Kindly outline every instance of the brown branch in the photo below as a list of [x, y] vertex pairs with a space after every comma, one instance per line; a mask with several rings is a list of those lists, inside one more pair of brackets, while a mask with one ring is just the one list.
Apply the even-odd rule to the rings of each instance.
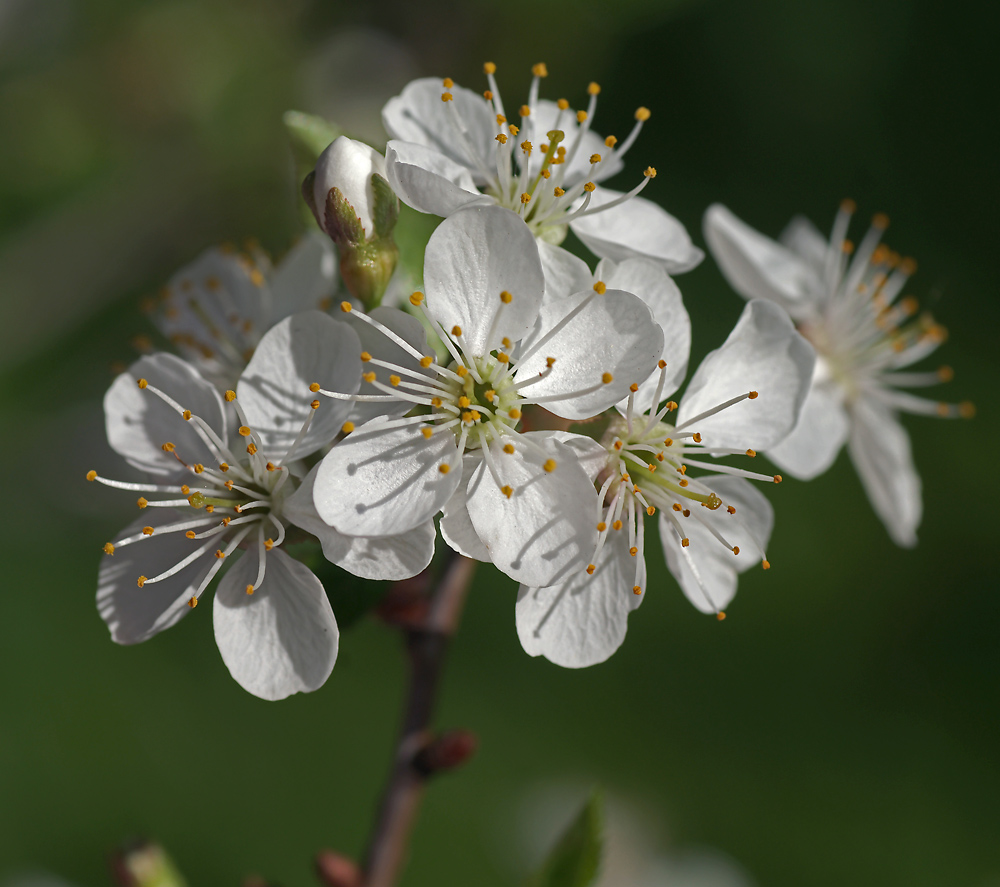
[[430, 725], [448, 643], [457, 626], [476, 562], [456, 554], [449, 563], [423, 617], [405, 626], [405, 641], [410, 664], [410, 677], [405, 711], [391, 772], [384, 791], [365, 859], [363, 887], [393, 887], [404, 862], [410, 837], [428, 775], [449, 765], [441, 755], [470, 754], [475, 742], [466, 733], [464, 741], [453, 734], [442, 737], [439, 743], [433, 743]]

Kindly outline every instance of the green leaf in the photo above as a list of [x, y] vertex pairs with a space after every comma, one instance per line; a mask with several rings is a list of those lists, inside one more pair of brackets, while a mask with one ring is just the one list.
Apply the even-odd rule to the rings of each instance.
[[319, 156], [326, 147], [344, 132], [339, 127], [321, 117], [294, 110], [284, 112], [283, 121], [288, 132], [297, 165], [307, 171], [313, 169]]
[[598, 873], [601, 859], [602, 841], [603, 801], [600, 791], [595, 788], [578, 815], [562, 835], [539, 870], [527, 882], [525, 887], [587, 887], [593, 883]]

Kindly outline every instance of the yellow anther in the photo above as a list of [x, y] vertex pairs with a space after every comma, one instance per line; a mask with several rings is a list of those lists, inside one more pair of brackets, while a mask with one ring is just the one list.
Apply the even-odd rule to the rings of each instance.
[[350, 302], [345, 300], [340, 303], [340, 307], [342, 312], [347, 313], [351, 312], [353, 310]]
[[596, 82], [591, 82], [588, 86], [587, 90], [588, 94], [596, 96], [601, 93], [601, 86]]
[[93, 481], [99, 476], [95, 470], [91, 470], [87, 472], [86, 477], [87, 481]]
[[604, 532], [607, 528], [606, 522], [601, 522], [597, 523], [596, 528], [598, 532]]
[[145, 389], [148, 384], [147, 380], [145, 378], [141, 378], [137, 380], [138, 387], [141, 389]]
[[486, 62], [483, 66], [483, 70], [485, 74], [490, 75], [494, 74], [496, 70], [496, 65], [492, 62]]
[[241, 436], [248, 437], [251, 433], [251, 429], [245, 425], [239, 427], [238, 432]]
[[501, 341], [503, 348], [510, 349], [511, 345], [511, 340], [507, 337], [503, 337]]
[[610, 372], [606, 372], [602, 374], [601, 380], [605, 384], [610, 384], [613, 380], [613, 376]]
[[137, 587], [142, 588], [147, 579], [147, 577], [143, 575], [140, 575], [137, 580]]
[[[212, 505], [206, 505], [205, 508], [206, 513], [213, 513], [215, 507]], [[239, 506], [234, 506], [234, 510], [238, 512], [241, 510]]]
[[442, 82], [443, 87], [450, 90], [454, 85], [454, 83], [450, 77], [445, 77]]
[[541, 170], [541, 174], [544, 179], [549, 179], [551, 175], [551, 170], [547, 168]]
[[695, 433], [692, 438], [693, 442], [697, 443], [701, 443], [702, 441], [702, 437], [699, 433]]
[[509, 417], [516, 420], [521, 418], [522, 414], [520, 409], [513, 407], [508, 412]]
[[506, 144], [507, 140], [507, 136], [501, 132], [494, 138], [502, 145]]
[[770, 563], [768, 560], [764, 559], [761, 564], [763, 569], [766, 570], [770, 569]]
[[414, 306], [419, 306], [422, 302], [424, 298], [424, 294], [420, 291], [416, 291], [410, 295], [409, 299], [410, 303]]
[[588, 115], [586, 111], [581, 110], [576, 112], [576, 118], [579, 123], [582, 123], [586, 121], [588, 117]]
[[965, 401], [958, 405], [958, 410], [960, 418], [970, 419], [974, 417], [976, 413], [976, 408], [973, 402]]
[[682, 547], [688, 547], [689, 545], [689, 538], [686, 537], [681, 539], [681, 543]]
[[393, 374], [394, 375], [390, 375], [390, 384], [394, 387], [398, 387], [401, 382], [401, 377], [397, 375]]
[[656, 459], [661, 462], [664, 461], [664, 457], [665, 458], [663, 453], [657, 453], [656, 455]]
[[229, 389], [225, 391], [224, 397], [227, 402], [233, 402], [236, 398], [236, 394], [234, 390]]
[[656, 174], [656, 169], [649, 165], [644, 171], [643, 176], [649, 178], [655, 178]]
[[197, 474], [201, 474], [204, 470], [204, 465], [197, 463], [192, 466], [193, 471]]
[[736, 510], [734, 506], [730, 505], [731, 506], [727, 506], [727, 512], [730, 514], [735, 514]]
[[523, 192], [520, 196], [520, 202], [523, 204], [527, 204], [531, 199], [531, 194], [527, 192]]
[[182, 417], [187, 421], [191, 419], [192, 415], [191, 411], [189, 410], [184, 410], [182, 413]]
[[516, 451], [513, 445], [508, 443], [503, 446], [503, 451], [508, 454], [512, 454]]
[[[666, 406], [667, 412], [677, 411], [678, 407], [677, 403], [671, 400], [667, 402]], [[668, 446], [671, 444], [667, 444]]]
[[543, 469], [548, 473], [554, 471], [557, 466], [556, 460], [551, 459], [547, 459], [543, 464]]
[[113, 555], [115, 550], [115, 546], [109, 542], [102, 547], [104, 552], [109, 555]]
[[840, 203], [840, 210], [845, 213], [852, 214], [856, 211], [856, 203], [853, 199], [847, 198]]
[[451, 330], [451, 334], [456, 337], [461, 336], [463, 331], [459, 325], [454, 325]]
[[647, 515], [652, 516], [655, 514], [655, 510], [656, 510], [654, 506], [651, 505], [646, 508]]
[[561, 98], [557, 101], [557, 105], [560, 110], [564, 111], [569, 108], [570, 104], [566, 98]]
[[433, 356], [423, 356], [419, 362], [421, 367], [426, 368], [430, 367], [433, 362]]
[[198, 605], [198, 597], [192, 596], [187, 602], [188, 606], [192, 609]]
[[629, 554], [633, 557], [637, 555], [638, 551], [637, 547], [633, 546], [629, 549]]
[[229, 468], [228, 464], [224, 462], [219, 465], [220, 470], [224, 472], [228, 472]]
[[757, 391], [750, 391], [748, 394], [748, 398], [752, 400], [752, 399], [756, 399], [759, 396]]
[[746, 454], [747, 456], [752, 458], [756, 456], [756, 451], [752, 449], [747, 449]]
[[432, 397], [431, 402], [432, 406], [437, 407], [442, 407], [442, 401], [440, 397], [434, 396], [436, 397]]
[[589, 575], [593, 575], [597, 567], [593, 564], [589, 564], [586, 569], [586, 571]]
[[595, 192], [596, 188], [596, 184], [592, 182], [587, 182], [584, 186], [584, 190], [589, 193]]
[[484, 399], [490, 402], [492, 402], [496, 394], [495, 390], [491, 389], [487, 389], [483, 394]]
[[670, 438], [665, 438], [664, 441], [664, 446], [667, 447], [671, 447], [674, 441]]
[[187, 496], [190, 495], [190, 489], [188, 485], [184, 483], [181, 487], [181, 491], [183, 495]]
[[222, 524], [224, 527], [228, 527], [229, 523], [231, 522], [231, 518], [227, 517], [226, 517], [222, 519]]
[[616, 531], [620, 531], [623, 525], [621, 520], [615, 520], [612, 524], [612, 529]]
[[448, 474], [451, 469], [451, 465], [445, 463], [440, 464], [438, 469], [441, 474]]
[[521, 117], [527, 117], [531, 115], [531, 110], [529, 106], [524, 104], [519, 108], [519, 113]]
[[559, 197], [563, 196], [566, 192], [559, 186], [555, 187], [553, 192], [555, 197]]
[[917, 269], [917, 262], [912, 258], [908, 257], [901, 260], [899, 267], [901, 272], [907, 275], [912, 275]]
[[137, 505], [140, 509], [144, 509], [148, 504], [148, 500], [143, 497], [139, 497], [137, 500]]
[[512, 300], [512, 294], [505, 290], [500, 293], [500, 299], [503, 304], [510, 304]]
[[264, 545], [266, 551], [271, 551], [274, 545], [274, 540], [270, 538], [265, 540]]
[[513, 488], [509, 485], [505, 485], [501, 487], [501, 491], [508, 500], [512, 496], [513, 492]]
[[516, 136], [519, 132], [519, 128], [513, 124], [509, 124], [508, 128], [512, 136]]
[[682, 506], [678, 503], [673, 503], [672, 508], [675, 512], [679, 512], [682, 510]]
[[255, 443], [251, 442], [246, 448], [246, 452], [251, 455], [255, 455], [257, 452], [257, 447]]
[[602, 158], [600, 154], [596, 154], [591, 155], [590, 160], [589, 158], [591, 164], [596, 164], [601, 162]]
[[716, 613], [716, 617], [718, 621], [723, 621], [726, 617], [726, 613], [723, 611], [719, 611]]
[[773, 478], [775, 484], [779, 484], [781, 483], [783, 479], [781, 475], [776, 474]]
[[145, 526], [142, 531], [143, 535], [150, 536], [154, 534], [154, 528], [151, 526]]
[[638, 391], [639, 387], [637, 383], [633, 383], [630, 387], [630, 389], [629, 389], [632, 393], [636, 393]]
[[605, 144], [607, 148], [613, 148], [617, 143], [617, 139], [614, 135], [610, 135], [605, 138]]
[[[316, 382], [310, 384], [309, 388], [310, 392], [315, 393], [321, 390], [320, 384]], [[368, 358], [370, 361], [370, 355], [367, 354], [367, 352], [362, 352], [361, 358], [364, 362]]]
[[637, 595], [639, 595], [643, 592], [641, 586], [635, 585], [637, 586], [633, 586], [633, 593]]
[[247, 584], [245, 588], [245, 593], [248, 595], [252, 595], [254, 592], [254, 585], [250, 584]]
[[938, 378], [942, 382], [948, 382], [952, 380], [954, 376], [954, 370], [949, 366], [942, 366], [937, 371]]
[[433, 431], [431, 427], [426, 426], [421, 429], [422, 434], [426, 439], [430, 439], [433, 434]]
[[735, 546], [734, 545], [733, 550], [734, 555], [739, 555], [740, 551], [740, 550], [739, 546]]
[[660, 369], [664, 369], [667, 365], [665, 361], [661, 359], [661, 360], [658, 361], [658, 368]]
[[685, 478], [679, 481], [679, 485], [682, 487], [686, 487], [689, 485], [689, 481]]
[[471, 403], [470, 399], [466, 396], [463, 395], [458, 398], [458, 406], [464, 409], [469, 407]]
[[254, 268], [250, 273], [250, 279], [254, 286], [261, 287], [264, 283], [264, 277], [260, 270]]
[[444, 92], [441, 96], [442, 102], [448, 102], [453, 100], [453, 95], [449, 92]]
[[525, 140], [520, 145], [521, 149], [525, 152], [526, 155], [530, 155], [532, 151], [533, 147], [532, 142]]
[[375, 382], [377, 373], [370, 371], [362, 374], [362, 379], [366, 382], [371, 383]]
[[501, 114], [496, 114], [496, 122], [498, 126], [501, 126], [508, 121], [505, 116]]
[[352, 421], [347, 421], [342, 425], [341, 432], [345, 434], [349, 434], [355, 430], [355, 425]]
[[225, 553], [221, 549], [217, 549], [215, 553], [215, 557], [220, 560], [224, 559], [226, 557]]
[[650, 117], [651, 113], [649, 109], [641, 105], [636, 111], [634, 116], [636, 120], [643, 122], [647, 121]]
[[537, 63], [532, 66], [532, 74], [537, 77], [547, 77], [548, 75], [547, 67], [545, 63]]
[[613, 445], [613, 446], [616, 451], [620, 451], [621, 450], [623, 446], [623, 442], [620, 440], [616, 440]]
[[230, 491], [233, 489], [234, 485], [234, 481], [232, 480], [227, 480], [224, 485], [226, 489]]
[[546, 364], [548, 368], [553, 367], [556, 361], [555, 357], [550, 356], [546, 358]]
[[498, 352], [497, 357], [498, 362], [505, 364], [509, 362], [509, 355], [504, 352]]

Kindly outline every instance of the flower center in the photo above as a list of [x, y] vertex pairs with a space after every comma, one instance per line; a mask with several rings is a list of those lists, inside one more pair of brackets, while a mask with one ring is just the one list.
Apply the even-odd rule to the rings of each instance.
[[[521, 414], [516, 405], [523, 399], [517, 390], [507, 362], [491, 356], [486, 358], [474, 358], [475, 374], [465, 364], [455, 361], [448, 368], [454, 376], [442, 378], [442, 394], [432, 406], [432, 413], [445, 419], [460, 443], [464, 437], [464, 448], [468, 450], [487, 446], [499, 437], [506, 435], [517, 426]], [[459, 421], [452, 424], [456, 415]]]

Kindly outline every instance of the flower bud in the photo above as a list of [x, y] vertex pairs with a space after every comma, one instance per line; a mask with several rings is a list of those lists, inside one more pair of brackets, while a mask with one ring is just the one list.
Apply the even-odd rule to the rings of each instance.
[[315, 169], [303, 182], [302, 193], [320, 227], [339, 246], [342, 277], [350, 292], [369, 309], [378, 305], [398, 261], [398, 249], [391, 235], [399, 214], [399, 201], [386, 180], [384, 157], [367, 144], [342, 136], [334, 140], [319, 157]]

